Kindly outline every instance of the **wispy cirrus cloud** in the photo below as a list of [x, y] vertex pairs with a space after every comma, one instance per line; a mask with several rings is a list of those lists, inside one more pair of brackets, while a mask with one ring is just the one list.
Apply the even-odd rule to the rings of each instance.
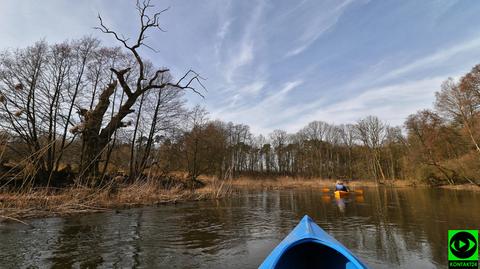
[[[149, 42], [161, 53], [144, 52], [157, 66], [168, 66], [177, 77], [191, 67], [208, 79], [205, 83], [208, 89], [205, 100], [187, 93], [190, 106], [201, 102], [215, 118], [247, 124], [256, 132], [267, 133], [278, 127], [294, 132], [313, 119], [339, 123], [352, 122], [365, 115], [374, 114], [394, 124], [402, 124], [404, 116], [431, 105], [434, 100], [433, 93], [447, 77], [463, 74], [480, 61], [480, 43], [478, 26], [480, 22], [480, 2], [464, 1], [395, 1], [309, 0], [295, 1], [247, 0], [237, 1], [215, 0], [204, 2], [192, 0], [163, 0], [155, 3], [157, 8], [171, 7], [161, 18], [162, 27], [168, 31], [164, 33], [150, 33]], [[138, 22], [132, 2], [121, 0], [113, 10], [109, 0], [78, 1], [67, 4], [57, 0], [25, 1], [3, 0], [0, 9], [0, 47], [23, 47], [43, 38], [50, 42], [90, 35], [96, 36], [113, 45], [114, 40], [91, 29], [97, 24], [96, 14], [101, 13], [109, 24], [129, 36], [135, 32]]]
[[248, 18], [248, 20], [241, 36], [238, 40], [230, 43], [229, 53], [227, 57], [226, 61], [223, 65], [224, 71], [224, 76], [227, 83], [234, 83], [234, 81], [237, 77], [241, 77], [241, 69], [253, 63], [254, 58], [257, 51], [258, 39], [259, 38], [257, 30], [261, 24], [261, 20], [263, 19], [264, 1], [261, 1], [253, 10]]
[[380, 81], [387, 81], [392, 79], [397, 78], [410, 73], [418, 71], [422, 69], [429, 68], [448, 63], [451, 59], [464, 54], [469, 54], [472, 52], [478, 52], [480, 45], [480, 38], [472, 38], [474, 39], [467, 40], [446, 48], [441, 49], [429, 55], [425, 56], [410, 63], [395, 69], [383, 75], [380, 79]]
[[[362, 72], [358, 72], [353, 78], [339, 86], [344, 92], [350, 93], [353, 91], [362, 91], [381, 86], [389, 85], [393, 83], [400, 83], [397, 81], [408, 81], [412, 75], [417, 76], [424, 73], [429, 74], [434, 74], [438, 76], [443, 76], [444, 80], [461, 72], [465, 72], [477, 63], [477, 57], [480, 57], [480, 38], [474, 37], [458, 42], [447, 47], [445, 47], [409, 61], [395, 57], [387, 59], [383, 59], [378, 62], [366, 67]], [[451, 68], [456, 69], [455, 73], [451, 73]], [[407, 62], [402, 65], [397, 64], [400, 62]]]
[[441, 76], [389, 85], [381, 87], [369, 89], [359, 94], [353, 95], [338, 102], [330, 103], [328, 98], [298, 106], [291, 106], [289, 113], [296, 115], [298, 120], [284, 126], [291, 131], [298, 130], [304, 126], [309, 122], [320, 119], [328, 122], [339, 123], [353, 123], [362, 118], [371, 115], [376, 115], [390, 124], [395, 125], [402, 125], [407, 116], [413, 113], [420, 108], [426, 108], [430, 107], [433, 101], [434, 94], [440, 87], [445, 78]]
[[295, 47], [288, 51], [285, 55], [285, 57], [289, 57], [297, 55], [301, 53], [309, 47], [321, 36], [335, 25], [349, 5], [353, 3], [353, 0], [345, 0], [343, 1], [335, 1], [334, 5], [328, 5], [324, 8], [329, 8], [324, 12], [322, 12], [308, 20], [304, 21], [304, 29], [298, 38]]
[[234, 110], [227, 108], [222, 109], [218, 111], [214, 111], [213, 116], [221, 118], [229, 118], [236, 119], [236, 121], [243, 122], [253, 119], [259, 124], [251, 126], [252, 130], [259, 133], [268, 133], [270, 128], [275, 125], [279, 126], [283, 124], [283, 119], [288, 116], [285, 108], [288, 104], [289, 94], [299, 89], [303, 82], [302, 80], [294, 80], [292, 81], [288, 81], [284, 83], [275, 91], [270, 93], [260, 100], [261, 101], [253, 105], [248, 103], [239, 106]]
[[259, 94], [262, 89], [266, 86], [266, 82], [261, 80], [257, 80], [244, 86], [239, 89], [239, 92], [243, 94], [255, 95]]

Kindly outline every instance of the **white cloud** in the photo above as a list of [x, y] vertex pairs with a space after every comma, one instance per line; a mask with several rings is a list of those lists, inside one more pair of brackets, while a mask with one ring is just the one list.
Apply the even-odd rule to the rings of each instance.
[[397, 79], [405, 81], [410, 75], [414, 75], [422, 71], [438, 68], [438, 70], [429, 72], [429, 76], [442, 76], [444, 80], [453, 75], [449, 71], [445, 71], [445, 67], [451, 68], [454, 67], [457, 72], [463, 72], [477, 63], [476, 57], [472, 57], [472, 55], [480, 55], [478, 48], [480, 47], [480, 38], [473, 38], [450, 47], [439, 50], [414, 61], [406, 65], [394, 68], [389, 67], [398, 59], [394, 58], [386, 59], [384, 58], [376, 64], [366, 67], [363, 72], [341, 86], [342, 90], [346, 92], [354, 91], [358, 91], [362, 89], [381, 86], [392, 82]]
[[256, 31], [260, 28], [264, 6], [264, 1], [258, 4], [252, 12], [252, 14], [247, 23], [244, 29], [244, 33], [240, 40], [232, 45], [230, 52], [226, 61], [223, 65], [224, 73], [224, 78], [228, 84], [234, 84], [236, 78], [241, 77], [239, 74], [241, 68], [252, 63], [254, 59], [255, 49], [256, 44], [257, 40], [257, 33]]
[[280, 103], [285, 99], [289, 92], [290, 92], [297, 87], [303, 83], [303, 81], [301, 80], [296, 80], [294, 81], [290, 81], [285, 83], [281, 90], [277, 92], [270, 95], [260, 103], [257, 107], [263, 107]]
[[256, 95], [265, 87], [266, 83], [267, 82], [263, 81], [259, 80], [260, 81], [255, 81], [244, 86], [239, 89], [239, 92], [246, 95]]
[[[428, 4], [429, 16], [439, 19], [427, 22], [406, 16], [404, 11], [399, 19], [413, 19], [407, 23], [398, 23], [399, 30], [408, 32], [408, 27], [417, 23], [432, 23], [427, 28], [440, 39], [448, 42], [439, 42], [426, 53], [425, 47], [431, 43], [420, 37], [414, 42], [404, 42], [400, 39], [388, 39], [384, 47], [379, 41], [388, 31], [382, 23], [392, 12], [386, 7], [379, 8], [383, 16], [365, 17], [375, 3], [352, 9], [363, 4], [349, 0], [304, 0], [293, 3], [265, 1], [252, 2], [215, 0], [207, 3], [168, 0], [163, 4], [157, 4], [158, 8], [169, 6], [173, 7], [161, 17], [167, 33], [152, 34], [149, 40], [161, 53], [149, 55], [156, 64], [169, 67], [174, 75], [182, 74], [183, 70], [193, 68], [207, 78], [208, 96], [204, 101], [192, 94], [191, 103], [204, 102], [218, 118], [249, 124], [253, 131], [267, 133], [276, 128], [295, 131], [311, 120], [322, 120], [338, 123], [351, 122], [369, 114], [374, 114], [395, 124], [401, 124], [407, 115], [419, 109], [431, 106], [434, 91], [438, 90], [441, 82], [453, 73], [461, 73], [478, 61], [480, 54], [480, 38], [464, 39], [478, 31], [470, 21], [477, 22], [475, 16], [450, 10], [450, 3]], [[129, 36], [139, 25], [132, 3], [121, 3], [122, 8], [111, 9], [108, 1], [98, 0], [87, 3], [80, 1], [69, 3], [53, 0], [39, 2], [34, 0], [17, 1], [11, 0], [0, 0], [0, 32], [2, 36], [0, 48], [25, 46], [45, 37], [50, 43], [91, 33], [106, 40], [106, 44], [114, 43], [112, 38], [92, 29], [97, 23], [96, 14], [100, 11], [108, 24]], [[434, 22], [445, 22], [447, 14], [453, 25], [464, 26], [454, 30], [444, 29]], [[356, 44], [358, 36], [349, 33], [358, 24], [367, 37]], [[331, 50], [317, 50], [315, 46], [321, 38]], [[344, 42], [339, 50], [334, 49], [338, 37]], [[336, 36], [330, 40], [322, 39], [330, 31]], [[375, 39], [375, 46], [363, 51], [363, 46], [371, 46], [370, 39]], [[400, 50], [391, 51], [387, 45], [393, 43]], [[408, 11], [411, 5], [398, 4]], [[354, 49], [360, 53], [352, 57]], [[345, 28], [336, 27], [345, 22]], [[449, 38], [439, 38], [447, 34]], [[421, 76], [428, 79], [418, 80]]]
[[[282, 123], [282, 120], [292, 115], [289, 110], [285, 109], [289, 94], [303, 83], [303, 80], [295, 80], [284, 83], [280, 89], [268, 95], [261, 101], [254, 105], [248, 104], [234, 108], [231, 107], [227, 108], [223, 108], [213, 111], [212, 115], [231, 121], [251, 124], [252, 132], [258, 133], [262, 133], [266, 134], [272, 130], [268, 127], [275, 123]], [[235, 103], [239, 96], [233, 96], [231, 100]], [[252, 124], [253, 120], [255, 124]]]
[[214, 44], [215, 56], [218, 58], [222, 48], [223, 44], [224, 41], [227, 35], [230, 31], [231, 26], [234, 20], [230, 17], [231, 1], [228, 1], [224, 0], [223, 5], [217, 6], [217, 15], [219, 20], [218, 25], [218, 29], [216, 35], [215, 46]]
[[446, 79], [440, 76], [409, 82], [385, 86], [368, 90], [358, 95], [354, 96], [342, 101], [329, 104], [325, 104], [330, 100], [324, 100], [314, 103], [308, 105], [309, 112], [302, 111], [308, 117], [301, 117], [299, 121], [292, 124], [287, 128], [291, 131], [296, 131], [309, 122], [315, 120], [323, 120], [338, 123], [352, 123], [363, 117], [370, 115], [375, 115], [380, 117], [393, 125], [402, 125], [406, 117], [421, 108], [426, 108], [431, 107], [434, 97], [434, 92], [438, 91], [442, 82]]
[[218, 38], [221, 40], [223, 40], [228, 32], [231, 24], [232, 22], [232, 20], [226, 20], [221, 25], [218, 32], [217, 33]]
[[237, 73], [240, 68], [251, 63], [254, 57], [253, 52], [253, 41], [246, 41], [242, 43], [237, 55], [233, 57], [232, 57], [231, 61], [226, 67], [225, 78], [228, 83], [232, 83]]
[[387, 81], [418, 70], [424, 68], [431, 67], [446, 62], [450, 59], [461, 54], [474, 50], [478, 50], [480, 46], [480, 38], [475, 38], [448, 48], [440, 50], [432, 54], [415, 61], [407, 65], [401, 67], [389, 72], [381, 77], [381, 81]]
[[353, 1], [351, 0], [347, 0], [332, 8], [325, 13], [317, 13], [311, 20], [304, 23], [305, 29], [298, 39], [299, 44], [294, 48], [290, 50], [286, 53], [285, 57], [289, 57], [294, 56], [299, 54], [309, 47], [319, 38], [336, 24], [343, 13], [346, 9]]

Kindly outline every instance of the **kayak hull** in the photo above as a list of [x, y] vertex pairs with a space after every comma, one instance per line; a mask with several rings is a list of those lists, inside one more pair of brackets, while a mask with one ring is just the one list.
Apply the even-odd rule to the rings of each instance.
[[259, 269], [275, 269], [294, 268], [298, 269], [309, 268], [325, 268], [360, 269], [364, 269], [368, 268], [346, 248], [340, 243], [328, 234], [312, 221], [311, 217], [305, 216], [286, 238], [275, 248], [259, 267]]
[[344, 191], [335, 191], [334, 194], [336, 198], [340, 198], [348, 196], [351, 193]]

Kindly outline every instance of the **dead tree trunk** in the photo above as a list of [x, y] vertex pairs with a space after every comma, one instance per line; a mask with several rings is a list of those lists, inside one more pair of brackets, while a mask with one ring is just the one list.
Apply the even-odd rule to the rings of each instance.
[[104, 148], [108, 145], [109, 139], [100, 135], [100, 132], [104, 115], [110, 105], [110, 97], [114, 92], [117, 83], [115, 80], [113, 83], [108, 85], [101, 94], [97, 105], [91, 110], [83, 110], [79, 112], [83, 118], [84, 125], [82, 135], [82, 139], [85, 146], [82, 153], [83, 157], [83, 161], [81, 167], [82, 174], [90, 176], [98, 176], [100, 159]]
[[[134, 58], [135, 62], [135, 72], [130, 72], [132, 68], [130, 67], [120, 70], [113, 68], [109, 69], [115, 74], [116, 80], [105, 88], [99, 98], [97, 105], [93, 109], [87, 110], [85, 109], [79, 113], [83, 116], [84, 124], [82, 134], [84, 145], [83, 159], [81, 167], [84, 175], [95, 177], [99, 175], [99, 165], [103, 151], [107, 148], [108, 144], [111, 140], [114, 133], [120, 128], [127, 126], [122, 121], [126, 116], [133, 112], [132, 108], [135, 104], [138, 98], [142, 96], [151, 90], [161, 90], [166, 87], [172, 87], [180, 90], [189, 89], [202, 96], [193, 88], [192, 83], [196, 82], [203, 87], [200, 80], [202, 78], [195, 72], [190, 70], [183, 75], [176, 83], [166, 82], [161, 80], [162, 74], [170, 72], [168, 69], [159, 69], [153, 73], [146, 70], [144, 61], [137, 50], [143, 46], [150, 48], [145, 42], [147, 31], [152, 28], [161, 29], [159, 25], [159, 17], [166, 9], [150, 15], [146, 13], [149, 8], [153, 7], [148, 0], [141, 2], [137, 2], [137, 8], [141, 23], [139, 33], [133, 44], [128, 44], [128, 39], [105, 26], [99, 15], [100, 26], [96, 28], [107, 34], [113, 35], [115, 39], [123, 45], [131, 54]], [[110, 118], [107, 124], [102, 129], [102, 124], [106, 112], [110, 104], [110, 98], [114, 92], [118, 82], [127, 98], [125, 102], [121, 104], [118, 112]], [[132, 75], [132, 73], [135, 77], [132, 82], [127, 80], [128, 75]]]

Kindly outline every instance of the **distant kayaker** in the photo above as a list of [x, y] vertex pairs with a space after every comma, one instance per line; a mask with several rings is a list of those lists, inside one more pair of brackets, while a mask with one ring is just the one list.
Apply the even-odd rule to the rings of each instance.
[[335, 188], [336, 191], [343, 191], [347, 192], [349, 191], [347, 187], [345, 186], [343, 182], [338, 180], [336, 183]]

